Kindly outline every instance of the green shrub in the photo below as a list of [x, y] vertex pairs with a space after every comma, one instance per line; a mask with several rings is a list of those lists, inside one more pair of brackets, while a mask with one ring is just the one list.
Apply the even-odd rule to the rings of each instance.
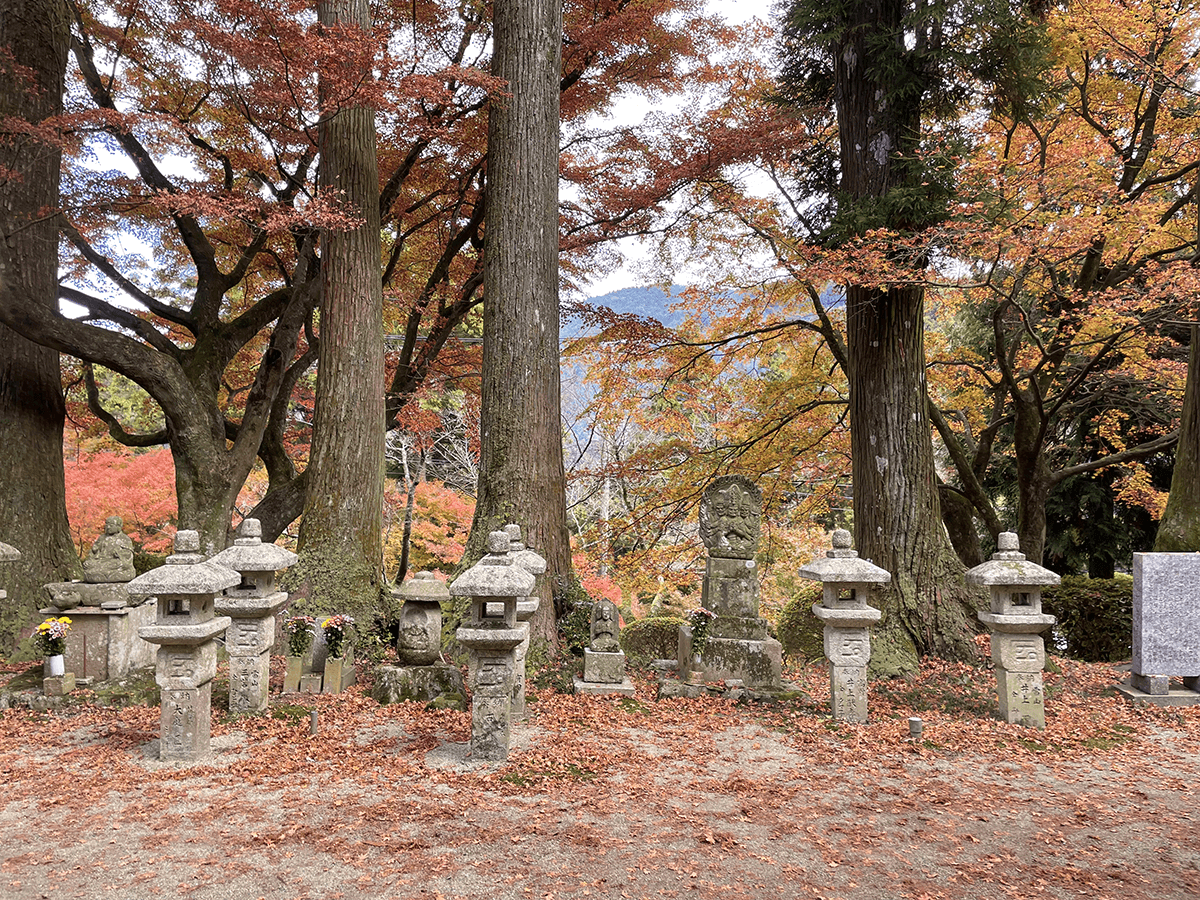
[[1132, 640], [1132, 578], [1120, 575], [1113, 579], [1091, 579], [1080, 576], [1066, 576], [1060, 586], [1047, 588], [1043, 592], [1043, 609], [1057, 618], [1056, 630], [1065, 642], [1067, 656], [1090, 662], [1107, 662], [1127, 659], [1131, 656]]
[[776, 622], [776, 633], [786, 655], [807, 660], [821, 659], [824, 655], [823, 634], [823, 624], [813, 613], [811, 607], [822, 599], [822, 586], [814, 581], [798, 585], [797, 592], [782, 608]]
[[656, 659], [674, 659], [678, 651], [678, 629], [687, 622], [680, 616], [651, 616], [628, 624], [621, 630], [620, 641], [622, 648], [632, 661], [644, 664]]

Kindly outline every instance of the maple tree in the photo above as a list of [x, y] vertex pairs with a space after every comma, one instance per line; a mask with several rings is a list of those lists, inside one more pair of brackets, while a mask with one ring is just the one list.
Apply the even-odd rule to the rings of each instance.
[[[60, 151], [52, 122], [61, 109], [69, 37], [68, 4], [51, 0], [20, 0], [0, 8], [0, 295], [15, 296], [40, 309], [53, 309], [56, 303], [57, 251], [56, 227], [50, 212], [58, 203]], [[0, 475], [5, 487], [0, 492], [0, 539], [18, 548], [23, 556], [4, 574], [9, 598], [0, 610], [0, 646], [9, 647], [42, 602], [42, 584], [81, 575], [80, 564], [71, 547], [63, 487], [62, 448], [65, 411], [57, 353], [0, 324]]]

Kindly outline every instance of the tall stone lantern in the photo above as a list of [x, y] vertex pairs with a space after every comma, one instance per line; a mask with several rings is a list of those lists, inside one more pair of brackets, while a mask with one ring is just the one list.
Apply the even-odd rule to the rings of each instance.
[[207, 756], [210, 750], [211, 683], [216, 672], [217, 654], [215, 639], [229, 627], [231, 620], [225, 616], [215, 616], [215, 598], [218, 593], [242, 582], [238, 573], [220, 564], [205, 561], [199, 550], [199, 533], [186, 529], [176, 534], [173, 555], [169, 556], [164, 565], [143, 574], [129, 583], [129, 590], [158, 598], [155, 624], [139, 627], [139, 637], [158, 646], [156, 657], [156, 681], [161, 690], [161, 720], [160, 755], [163, 760], [194, 761]]
[[[539, 608], [540, 598], [532, 595], [518, 599], [516, 613], [518, 624], [524, 635], [515, 652], [514, 673], [514, 682], [512, 696], [512, 718], [519, 720], [524, 719], [526, 715], [525, 688], [526, 676], [526, 661], [531, 635], [530, 621]], [[535, 580], [546, 571], [547, 563], [543, 557], [527, 547], [522, 540], [522, 531], [520, 525], [513, 523], [504, 528], [510, 539], [510, 550], [514, 563], [535, 576]]]
[[472, 732], [469, 751], [473, 758], [488, 761], [504, 761], [509, 751], [511, 711], [516, 649], [524, 636], [517, 619], [517, 600], [530, 596], [535, 583], [535, 576], [515, 563], [509, 550], [510, 538], [506, 531], [493, 531], [487, 537], [487, 556], [449, 585], [451, 595], [470, 597], [469, 619], [456, 632], [456, 639], [466, 647], [471, 657], [471, 668], [476, 672], [472, 702]]
[[880, 621], [882, 612], [867, 603], [870, 590], [875, 586], [890, 583], [890, 572], [857, 557], [858, 553], [852, 549], [850, 531], [839, 529], [832, 534], [832, 549], [800, 569], [798, 574], [803, 578], [821, 582], [823, 586], [822, 602], [813, 605], [813, 613], [824, 622], [824, 651], [829, 662], [833, 718], [843, 721], [863, 724], [868, 718], [867, 667], [870, 657], [870, 626]]
[[1043, 587], [1060, 584], [1060, 576], [1028, 560], [1019, 550], [1018, 536], [1010, 531], [998, 535], [998, 550], [991, 559], [969, 570], [965, 576], [967, 584], [986, 586], [990, 592], [990, 609], [977, 615], [991, 632], [991, 651], [996, 670], [1000, 714], [1007, 722], [1032, 727], [1045, 728], [1045, 715], [1042, 671], [1045, 663], [1043, 632], [1055, 623], [1055, 617], [1042, 612], [1041, 591]]
[[215, 599], [216, 614], [232, 619], [225, 642], [229, 658], [230, 693], [229, 712], [256, 714], [266, 709], [269, 696], [269, 652], [275, 641], [275, 615], [287, 601], [287, 593], [276, 589], [276, 573], [295, 564], [297, 555], [272, 543], [262, 543], [260, 521], [251, 518], [242, 520], [233, 545], [215, 555], [210, 561], [236, 571], [240, 576], [240, 582]]

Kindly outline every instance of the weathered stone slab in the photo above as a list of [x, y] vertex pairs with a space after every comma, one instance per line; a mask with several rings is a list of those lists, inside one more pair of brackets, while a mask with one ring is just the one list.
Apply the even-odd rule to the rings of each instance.
[[210, 720], [211, 700], [211, 681], [197, 688], [162, 690], [160, 725], [160, 758], [165, 761], [195, 761], [210, 755], [211, 724]]
[[43, 694], [48, 697], [61, 697], [69, 694], [75, 689], [76, 681], [74, 673], [68, 671], [59, 676], [48, 676], [43, 679]]
[[584, 670], [583, 681], [588, 682], [609, 684], [622, 683], [625, 679], [625, 668], [626, 660], [625, 655], [622, 651], [608, 652], [597, 652], [585, 647], [584, 654]]
[[[80, 678], [91, 678], [98, 682], [113, 680], [123, 677], [133, 670], [154, 665], [156, 647], [139, 636], [138, 628], [153, 623], [155, 615], [155, 604], [147, 602], [136, 606], [122, 605], [114, 610], [88, 606], [70, 610], [72, 626], [66, 637], [64, 654], [66, 667]], [[61, 610], [49, 608], [40, 611], [45, 615], [61, 615]]]
[[1046, 724], [1041, 670], [1034, 672], [1012, 672], [997, 668], [996, 672], [1000, 714], [1007, 722], [1027, 727], [1044, 728]]
[[1134, 553], [1133, 558], [1134, 581], [1133, 596], [1132, 672], [1142, 676], [1170, 675], [1200, 676], [1200, 553]]
[[701, 605], [723, 617], [756, 618], [759, 614], [758, 578], [757, 568], [754, 559], [709, 558], [706, 565], [706, 572], [702, 587]]
[[322, 682], [323, 678], [321, 673], [308, 673], [301, 675], [299, 681], [299, 692], [306, 693], [318, 694], [322, 692]]
[[576, 694], [599, 695], [611, 695], [634, 696], [637, 688], [629, 678], [616, 683], [596, 683], [587, 681], [576, 676], [573, 681]]
[[267, 708], [269, 697], [269, 654], [265, 651], [257, 656], [229, 656], [229, 712], [244, 714], [256, 714], [262, 712]]
[[742, 680], [746, 686], [755, 690], [780, 690], [782, 686], [781, 674], [782, 664], [782, 646], [779, 641], [769, 638], [763, 641], [733, 640], [709, 637], [703, 654], [702, 669], [704, 681]]
[[404, 666], [381, 666], [376, 669], [372, 697], [382, 705], [404, 702], [434, 703], [443, 708], [466, 710], [466, 696], [461, 673], [457, 667], [441, 662], [430, 665]]
[[867, 665], [839, 665], [830, 663], [831, 693], [831, 706], [833, 717], [838, 720], [853, 723], [866, 723], [868, 718]]
[[723, 616], [714, 620], [710, 625], [708, 631], [709, 638], [720, 638], [736, 640], [759, 641], [768, 640], [769, 634], [766, 619], [758, 618]]

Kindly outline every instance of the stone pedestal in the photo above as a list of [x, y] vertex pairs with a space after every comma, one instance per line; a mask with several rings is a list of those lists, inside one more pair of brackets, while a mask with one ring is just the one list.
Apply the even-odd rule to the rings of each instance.
[[[122, 604], [114, 608], [79, 606], [69, 612], [73, 627], [67, 634], [64, 655], [67, 668], [80, 678], [90, 678], [97, 682], [109, 681], [124, 677], [134, 670], [154, 666], [155, 646], [139, 637], [139, 629], [155, 621], [155, 603], [147, 601], [138, 605]], [[63, 615], [59, 608], [51, 607], [41, 610], [42, 615]]]
[[507, 532], [497, 531], [489, 534], [487, 541], [488, 555], [453, 582], [449, 592], [454, 596], [471, 597], [471, 609], [467, 623], [456, 631], [457, 640], [468, 649], [475, 673], [472, 702], [472, 729], [470, 756], [483, 761], [502, 761], [508, 757], [516, 649], [524, 635], [517, 626], [516, 607], [518, 599], [529, 596], [535, 584], [534, 575], [514, 564], [509, 552], [510, 540]]
[[824, 652], [829, 663], [832, 714], [834, 719], [852, 723], [865, 723], [868, 719], [868, 666], [870, 659], [870, 627], [880, 621], [882, 612], [866, 603], [872, 587], [888, 583], [892, 577], [887, 571], [859, 558], [851, 545], [851, 535], [847, 530], [839, 529], [832, 534], [832, 547], [825, 554], [800, 569], [799, 576], [822, 583], [822, 601], [812, 606], [813, 614], [824, 623]]
[[580, 694], [603, 695], [614, 694], [630, 696], [635, 695], [635, 685], [626, 676], [626, 659], [623, 651], [599, 652], [584, 648], [584, 673], [582, 678], [575, 677], [574, 682], [575, 691]]
[[372, 697], [382, 705], [404, 702], [415, 702], [427, 704], [437, 708], [466, 710], [466, 694], [460, 670], [442, 661], [430, 665], [416, 666], [381, 666], [376, 669]]
[[48, 676], [43, 679], [43, 694], [48, 697], [61, 697], [71, 693], [76, 688], [75, 674], [69, 671], [59, 676]]
[[226, 589], [216, 600], [216, 613], [230, 618], [231, 624], [226, 634], [225, 644], [229, 657], [230, 690], [229, 712], [255, 715], [265, 710], [268, 703], [270, 650], [275, 640], [275, 614], [286, 605], [288, 594], [275, 590], [276, 573], [293, 565], [298, 558], [294, 553], [261, 541], [261, 527], [258, 520], [249, 517], [241, 522], [234, 544], [212, 558], [211, 563], [224, 566], [238, 573], [240, 580], [237, 585]]
[[319, 673], [307, 673], [300, 676], [299, 683], [299, 689], [300, 693], [318, 694], [322, 693], [323, 681], [323, 676]]
[[194, 761], [202, 759], [210, 753], [211, 682], [216, 672], [216, 638], [230, 626], [231, 618], [214, 616], [215, 597], [218, 592], [238, 585], [241, 579], [238, 573], [219, 564], [205, 561], [199, 550], [198, 532], [185, 530], [176, 533], [175, 552], [163, 566], [143, 574], [130, 583], [130, 588], [158, 597], [155, 623], [139, 629], [141, 638], [159, 646], [156, 656], [156, 681], [161, 689], [160, 758], [169, 761]]
[[1041, 587], [1060, 583], [1060, 578], [1055, 573], [1029, 561], [1020, 553], [1017, 536], [1009, 531], [998, 535], [998, 551], [990, 560], [968, 571], [965, 577], [967, 583], [988, 586], [991, 597], [989, 610], [978, 614], [979, 619], [988, 626], [991, 636], [992, 658], [995, 663], [1000, 716], [1010, 723], [1043, 729], [1046, 725], [1042, 672], [1045, 662], [1044, 641], [1041, 633], [1054, 624], [1055, 617], [1041, 613]]

